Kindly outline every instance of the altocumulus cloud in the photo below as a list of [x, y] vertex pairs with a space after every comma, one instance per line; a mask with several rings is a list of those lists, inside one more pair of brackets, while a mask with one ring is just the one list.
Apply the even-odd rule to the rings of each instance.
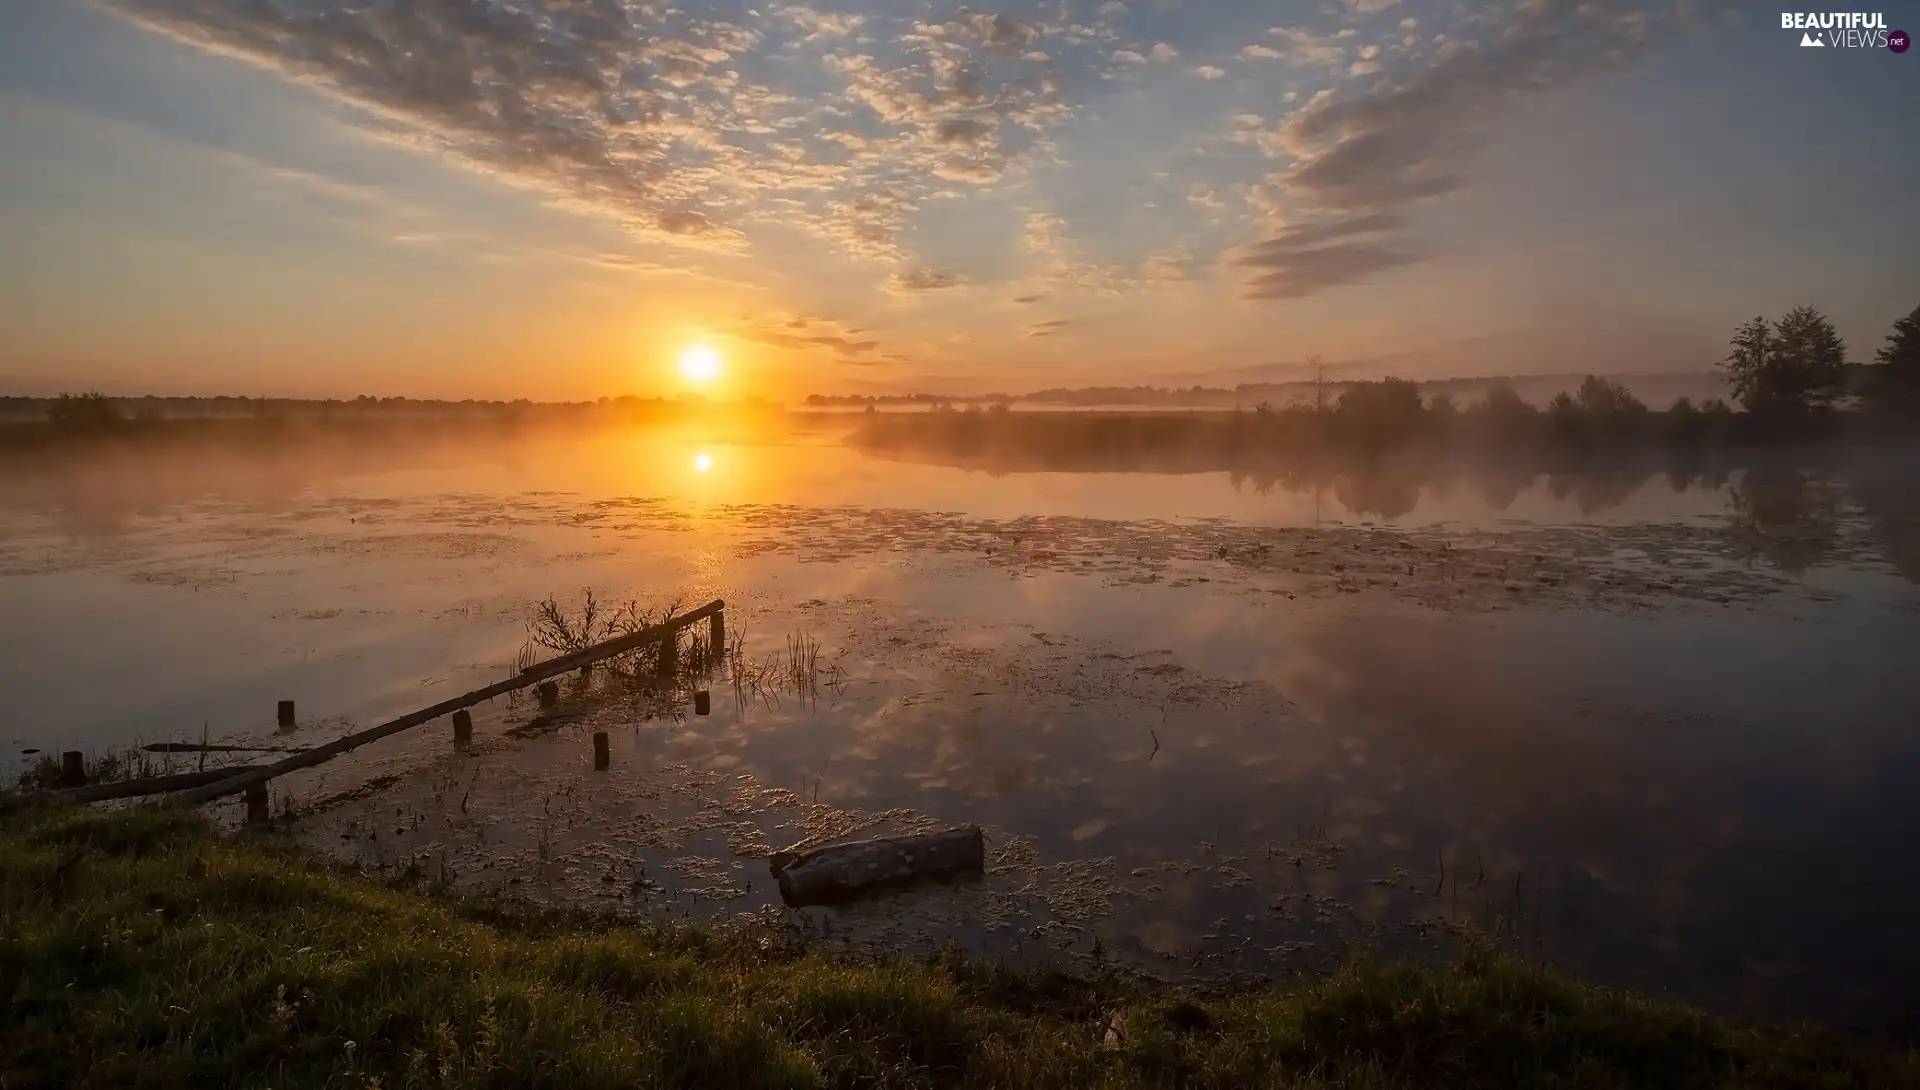
[[[906, 257], [897, 239], [907, 217], [941, 179], [990, 184], [1021, 165], [1035, 138], [1069, 115], [1036, 24], [1004, 13], [958, 12], [946, 20], [903, 23], [890, 61], [865, 51], [874, 39], [861, 33], [869, 17], [788, 3], [747, 11], [750, 26], [702, 15], [703, 6], [600, 0], [100, 0], [146, 26], [209, 50], [247, 60], [396, 120], [419, 142], [560, 200], [614, 214], [635, 231], [682, 244], [736, 246], [740, 228], [758, 219], [802, 226], [860, 256], [897, 262]], [[743, 75], [778, 50], [830, 50], [820, 61], [836, 87], [802, 98]]]
[[[745, 251], [760, 231], [795, 230], [867, 265], [870, 284], [903, 299], [960, 286], [968, 248], [935, 256], [912, 252], [925, 216], [965, 215], [973, 196], [997, 188], [1017, 193], [1026, 233], [1012, 240], [1029, 265], [1009, 295], [1133, 293], [1191, 281], [1202, 264], [1242, 269], [1252, 298], [1293, 298], [1425, 260], [1433, 252], [1410, 235], [1409, 212], [1469, 184], [1473, 155], [1491, 122], [1530, 98], [1626, 61], [1671, 20], [1650, 0], [1520, 0], [1462, 8], [1419, 0], [1345, 0], [1298, 9], [1310, 26], [1274, 26], [1263, 6], [1191, 0], [1171, 22], [1165, 0], [1007, 0], [1016, 10], [977, 10], [957, 0], [912, 6], [773, 0], [760, 5], [652, 0], [96, 0], [163, 34], [271, 69], [387, 119], [381, 129], [564, 203], [615, 216], [633, 233], [675, 246]], [[1188, 176], [1161, 180], [1166, 230], [1120, 238], [1126, 207], [1077, 212], [1073, 226], [1095, 244], [1077, 248], [1058, 212], [1094, 173], [1115, 169], [1111, 157], [1076, 161], [1062, 129], [1100, 123], [1108, 103], [1145, 85], [1155, 94], [1191, 93], [1224, 112], [1270, 102], [1278, 112], [1233, 119], [1229, 139], [1258, 154], [1183, 158]], [[840, 329], [752, 325], [752, 330], [854, 359], [871, 358], [872, 344]], [[1128, 132], [1143, 145], [1204, 143], [1203, 126]]]

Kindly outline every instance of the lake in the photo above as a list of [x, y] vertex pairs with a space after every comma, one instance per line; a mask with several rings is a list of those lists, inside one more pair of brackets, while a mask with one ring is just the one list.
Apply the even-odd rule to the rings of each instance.
[[[439, 722], [274, 784], [295, 835], [343, 857], [429, 880], [650, 918], [735, 921], [872, 952], [959, 945], [1032, 961], [1106, 962], [1181, 979], [1212, 980], [1324, 967], [1360, 947], [1442, 955], [1469, 929], [1602, 980], [1740, 1011], [1797, 1015], [1909, 1037], [1920, 1015], [1920, 949], [1908, 927], [1920, 884], [1907, 860], [1920, 833], [1920, 563], [1919, 475], [1774, 465], [1725, 471], [1499, 475], [1038, 473], [874, 458], [822, 427], [755, 444], [682, 429], [236, 456], [179, 449], [74, 455], [10, 467], [0, 485], [0, 664], [7, 700], [0, 755], [16, 771], [41, 753], [160, 740], [309, 745], [501, 678], [524, 652], [533, 604], [595, 595], [657, 609], [724, 598], [742, 658], [698, 718], [608, 674], [571, 681], [557, 710], [506, 699], [476, 709], [476, 744], [457, 751]], [[804, 838], [957, 824], [988, 828], [989, 875], [838, 909], [781, 910], [765, 855]], [[594, 773], [588, 736], [611, 733], [612, 769]], [[276, 730], [274, 704], [296, 699], [300, 726]]]

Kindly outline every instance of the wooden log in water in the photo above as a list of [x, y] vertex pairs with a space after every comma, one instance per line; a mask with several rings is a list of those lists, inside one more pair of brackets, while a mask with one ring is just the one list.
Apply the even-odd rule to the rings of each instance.
[[710, 671], [719, 664], [725, 661], [726, 641], [725, 618], [723, 612], [716, 612], [710, 619], [708, 666]]
[[609, 737], [607, 732], [595, 732], [593, 736], [594, 762], [595, 771], [606, 771], [610, 764], [610, 758]]
[[242, 765], [198, 771], [93, 784], [73, 789], [39, 791], [16, 795], [0, 794], [0, 812], [22, 806], [68, 803], [86, 803], [123, 798], [150, 796], [204, 786], [247, 773], [255, 766]]
[[62, 753], [61, 770], [61, 782], [64, 787], [72, 788], [84, 786], [87, 781], [83, 751], [67, 751]]
[[277, 723], [279, 727], [290, 728], [296, 726], [295, 705], [294, 700], [279, 700], [277, 706]]
[[984, 869], [984, 837], [979, 825], [969, 825], [936, 833], [878, 838], [802, 851], [781, 851], [772, 856], [771, 869], [786, 903], [793, 907], [842, 903], [873, 891], [922, 878], [946, 875], [980, 874]]
[[694, 692], [694, 713], [699, 716], [705, 716], [710, 714], [711, 704], [711, 698], [710, 691], [702, 689]]
[[473, 723], [471, 713], [466, 708], [454, 712], [452, 716], [453, 738], [456, 745], [465, 745], [471, 741], [473, 729]]
[[559, 701], [559, 691], [557, 683], [550, 681], [546, 681], [539, 684], [537, 691], [540, 707], [554, 707]]
[[254, 767], [242, 775], [182, 792], [173, 801], [181, 805], [195, 805], [244, 790], [249, 785], [322, 763], [350, 750], [577, 668], [585, 662], [594, 661], [637, 648], [658, 639], [663, 629], [675, 629], [724, 609], [724, 601], [717, 600], [687, 614], [571, 654], [529, 666], [517, 675], [300, 753], [270, 765]]

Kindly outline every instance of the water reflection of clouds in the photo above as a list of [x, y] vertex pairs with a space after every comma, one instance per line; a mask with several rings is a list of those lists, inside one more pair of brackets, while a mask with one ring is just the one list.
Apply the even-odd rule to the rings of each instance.
[[[904, 807], [946, 821], [981, 820], [1030, 836], [1049, 863], [1114, 857], [1162, 892], [1128, 901], [1103, 926], [1157, 948], [1202, 948], [1216, 918], [1260, 920], [1229, 931], [1293, 941], [1271, 899], [1310, 891], [1372, 919], [1435, 909], [1408, 888], [1485, 868], [1478, 903], [1550, 932], [1557, 949], [1590, 965], [1734, 988], [1747, 951], [1812, 997], [1864, 979], [1875, 1004], [1920, 971], [1907, 954], [1868, 955], [1904, 933], [1892, 906], [1920, 899], [1906, 872], [1884, 865], [1920, 834], [1905, 788], [1920, 768], [1901, 725], [1920, 719], [1910, 688], [1912, 617], [1870, 601], [1823, 603], [1805, 624], [1757, 596], [1706, 614], [1659, 590], [1633, 602], [1661, 607], [1644, 618], [1609, 616], [1607, 591], [1557, 598], [1513, 573], [1571, 538], [1569, 572], [1631, 546], [1665, 564], [1689, 554], [1749, 559], [1766, 572], [1851, 564], [1864, 529], [1911, 579], [1917, 494], [1892, 462], [1834, 492], [1830, 477], [1804, 469], [1713, 472], [1664, 466], [1642, 492], [1685, 480], [1690, 501], [1726, 506], [1730, 519], [1664, 537], [1666, 530], [1519, 530], [1438, 540], [1395, 532], [1277, 530], [1187, 519], [1148, 523], [746, 503], [694, 516], [629, 479], [604, 499], [505, 492], [509, 485], [565, 482], [557, 466], [427, 468], [401, 489], [390, 473], [291, 498], [271, 473], [210, 502], [192, 487], [125, 509], [187, 518], [131, 518], [70, 577], [117, 603], [126, 630], [178, 631], [176, 592], [218, 603], [224, 646], [277, 649], [287, 627], [249, 628], [248, 610], [317, 618], [342, 601], [379, 601], [382, 617], [300, 621], [299, 639], [329, 649], [325, 670], [263, 673], [238, 686], [245, 709], [262, 714], [283, 684], [381, 695], [366, 711], [419, 702], [421, 678], [448, 678], [447, 660], [491, 662], [519, 600], [582, 585], [727, 598], [760, 653], [798, 626], [815, 631], [861, 683], [845, 698], [631, 731], [634, 755], [871, 810]], [[1582, 606], [1487, 615], [1399, 603], [1385, 584], [1362, 596], [1308, 595], [1292, 567], [1347, 582], [1357, 573], [1396, 579], [1414, 562], [1454, 586], [1485, 575], [1501, 603]], [[1622, 483], [1529, 477], [1515, 492], [1568, 505], [1637, 502]], [[902, 481], [946, 479], [952, 490], [913, 494], [923, 504], [980, 493], [980, 476], [911, 467], [872, 476], [856, 487], [906, 489]], [[1488, 481], [1460, 475], [1420, 484], [1421, 501], [1474, 502]], [[0, 502], [42, 532], [32, 513], [60, 488], [0, 483]], [[1185, 478], [1141, 482], [1133, 502], [1151, 505], [1222, 483]], [[1405, 483], [1353, 484], [1333, 503], [1403, 505]], [[188, 582], [124, 593], [127, 572], [173, 573]], [[145, 682], [132, 655], [110, 665], [132, 694]], [[1064, 502], [1116, 503], [1114, 491], [1066, 489]], [[190, 590], [191, 577], [219, 569], [235, 578]], [[986, 503], [1027, 504], [1037, 492], [1016, 490]], [[372, 654], [387, 674], [341, 663]], [[1347, 850], [1323, 867], [1326, 835]]]

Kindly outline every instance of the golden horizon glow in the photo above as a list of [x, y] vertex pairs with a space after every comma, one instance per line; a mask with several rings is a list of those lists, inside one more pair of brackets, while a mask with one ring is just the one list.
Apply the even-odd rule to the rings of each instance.
[[698, 387], [710, 386], [720, 379], [722, 359], [717, 350], [706, 344], [695, 344], [687, 347], [680, 354], [678, 364], [681, 375], [688, 384]]

